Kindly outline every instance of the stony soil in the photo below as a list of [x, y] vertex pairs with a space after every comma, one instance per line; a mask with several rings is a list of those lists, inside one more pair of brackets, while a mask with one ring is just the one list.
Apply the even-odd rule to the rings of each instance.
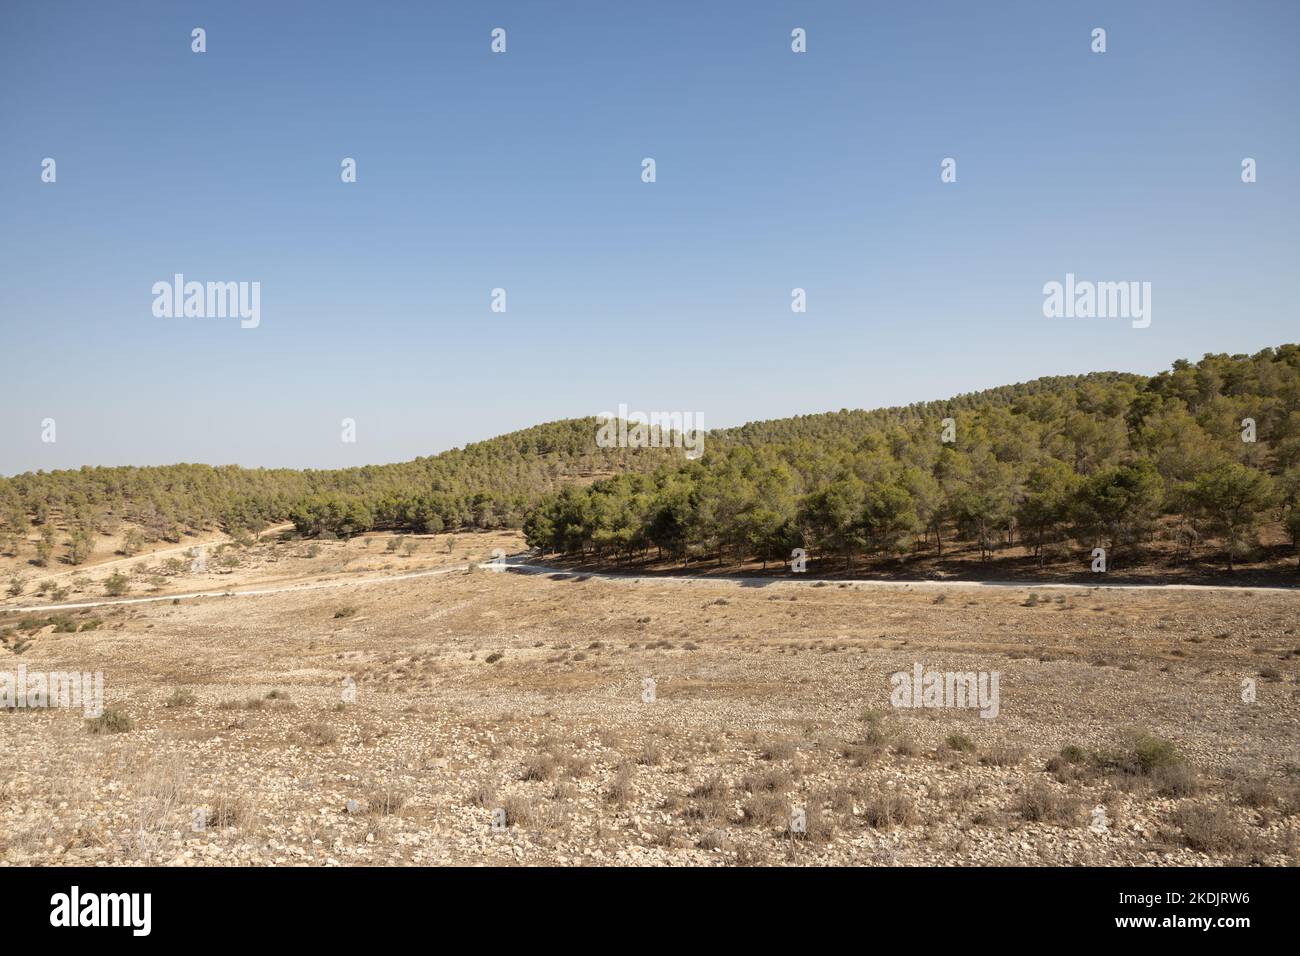
[[[328, 542], [305, 568], [301, 541], [246, 563], [244, 582], [330, 579], [338, 588], [83, 610], [66, 616], [95, 630], [18, 629], [16, 615], [1, 616], [0, 669], [104, 671], [107, 706], [126, 715], [131, 729], [96, 733], [78, 710], [19, 708], [0, 712], [0, 864], [212, 865], [539, 864], [1167, 865], [1294, 864], [1300, 839], [1300, 594], [1246, 592], [771, 584], [580, 579], [477, 570], [385, 583], [363, 583], [414, 561], [429, 569], [510, 541], [471, 536], [448, 553], [431, 544], [408, 560], [356, 542], [345, 547], [370, 556], [339, 564], [344, 545]], [[928, 670], [1000, 672], [1000, 714], [988, 720], [973, 710], [891, 707], [890, 674], [920, 663]], [[1154, 737], [1174, 745], [1149, 772], [1130, 758]], [[1242, 701], [1243, 680], [1255, 681], [1256, 702]]]

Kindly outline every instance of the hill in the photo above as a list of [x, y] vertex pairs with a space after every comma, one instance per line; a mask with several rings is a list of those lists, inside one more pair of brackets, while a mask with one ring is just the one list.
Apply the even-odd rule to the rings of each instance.
[[369, 530], [525, 529], [530, 543], [544, 551], [626, 561], [653, 556], [678, 561], [786, 560], [796, 547], [825, 562], [894, 561], [961, 543], [987, 558], [1014, 546], [1029, 548], [1040, 565], [1095, 547], [1106, 547], [1113, 562], [1133, 548], [1164, 541], [1179, 560], [1209, 540], [1220, 541], [1229, 564], [1257, 550], [1261, 528], [1296, 539], [1300, 456], [1300, 346], [1286, 345], [1252, 355], [1208, 355], [1195, 364], [1182, 360], [1153, 378], [1120, 372], [1048, 377], [931, 402], [871, 411], [849, 410], [753, 423], [708, 432], [701, 458], [686, 461], [678, 448], [598, 448], [594, 417], [547, 423], [409, 462], [335, 470], [249, 469], [233, 466], [89, 467], [0, 478], [0, 551], [38, 564], [84, 562], [104, 536], [116, 534], [124, 555], [150, 541], [173, 541], [218, 528], [233, 535], [254, 534], [289, 519], [302, 534], [347, 536]]

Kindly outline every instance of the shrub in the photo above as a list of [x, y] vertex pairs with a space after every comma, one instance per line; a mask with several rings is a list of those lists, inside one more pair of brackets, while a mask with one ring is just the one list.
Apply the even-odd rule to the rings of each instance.
[[236, 794], [220, 793], [213, 802], [208, 820], [208, 825], [218, 829], [223, 829], [231, 827], [239, 827], [245, 824], [251, 816], [249, 804], [243, 796]]
[[1140, 773], [1149, 774], [1159, 768], [1178, 764], [1183, 760], [1172, 741], [1144, 732], [1138, 732], [1133, 736], [1132, 747], [1133, 756]]
[[1151, 781], [1160, 795], [1178, 798], [1191, 796], [1198, 792], [1200, 787], [1196, 773], [1185, 762], [1160, 765], [1151, 774]]
[[1069, 764], [1080, 764], [1086, 761], [1087, 755], [1083, 748], [1076, 745], [1067, 745], [1062, 747], [1059, 753], [1060, 758], [1065, 762]]
[[338, 731], [332, 726], [319, 720], [304, 725], [301, 729], [302, 733], [310, 743], [316, 746], [327, 746], [336, 742], [338, 738]]
[[741, 810], [744, 823], [750, 825], [779, 826], [788, 827], [790, 819], [790, 805], [784, 797], [776, 793], [757, 793], [742, 805]]
[[913, 824], [918, 820], [913, 801], [904, 795], [895, 793], [877, 795], [868, 800], [864, 808], [863, 815], [868, 825], [877, 829], [886, 829]]
[[946, 743], [949, 749], [958, 752], [969, 752], [975, 750], [974, 745], [970, 738], [963, 734], [959, 733], [952, 733], [946, 739]]
[[1115, 771], [1133, 776], [1148, 777], [1161, 768], [1175, 766], [1184, 762], [1173, 743], [1166, 739], [1153, 735], [1146, 731], [1140, 730], [1128, 733], [1128, 749], [1119, 751], [1101, 751], [1093, 754], [1091, 759], [1096, 769], [1104, 771]]
[[990, 766], [1001, 767], [1016, 766], [1023, 762], [1025, 755], [1023, 749], [1010, 745], [997, 745], [981, 758], [981, 763]]
[[1277, 801], [1277, 794], [1267, 782], [1262, 780], [1250, 780], [1239, 783], [1234, 793], [1237, 800], [1243, 806], [1258, 809], [1274, 805]]
[[395, 789], [384, 787], [376, 787], [368, 794], [367, 801], [369, 812], [375, 815], [391, 815], [397, 813], [405, 803], [406, 796]]
[[711, 852], [726, 851], [730, 846], [730, 839], [725, 829], [711, 829], [701, 836], [697, 843], [698, 848]]
[[775, 768], [755, 776], [747, 776], [741, 782], [741, 787], [751, 794], [764, 793], [784, 793], [792, 788], [793, 782], [788, 772]]
[[558, 771], [558, 766], [554, 757], [549, 754], [538, 754], [528, 758], [525, 762], [521, 779], [527, 781], [549, 781], [554, 779]]
[[693, 788], [688, 794], [689, 803], [685, 806], [683, 813], [686, 818], [694, 820], [715, 821], [725, 820], [730, 815], [729, 787], [720, 776], [715, 776]]
[[913, 738], [906, 734], [901, 734], [893, 740], [893, 747], [896, 754], [906, 757], [915, 757], [920, 755], [922, 751], [920, 746]]
[[633, 801], [636, 795], [634, 783], [634, 766], [625, 760], [618, 767], [607, 794], [609, 801], [620, 806], [625, 806]]
[[796, 756], [797, 748], [793, 741], [783, 740], [770, 743], [761, 748], [760, 753], [761, 758], [768, 761], [791, 760]]
[[104, 583], [105, 593], [110, 596], [121, 596], [129, 591], [130, 579], [119, 571], [116, 571], [106, 579]]
[[1026, 821], [1052, 823], [1064, 826], [1078, 823], [1081, 806], [1078, 800], [1057, 795], [1046, 783], [1038, 782], [1024, 791], [1016, 801], [1015, 809]]
[[1228, 810], [1222, 807], [1181, 806], [1174, 816], [1175, 823], [1180, 827], [1187, 845], [1198, 852], [1214, 853], [1229, 852], [1242, 848], [1246, 842], [1245, 834]]
[[107, 708], [99, 717], [87, 719], [86, 724], [87, 729], [91, 734], [119, 733], [128, 732], [133, 729], [133, 724], [129, 717], [124, 711], [114, 708]]

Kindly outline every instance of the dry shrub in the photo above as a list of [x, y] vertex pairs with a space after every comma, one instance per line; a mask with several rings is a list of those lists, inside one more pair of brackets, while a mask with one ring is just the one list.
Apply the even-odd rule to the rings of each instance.
[[116, 708], [106, 708], [99, 717], [87, 719], [85, 723], [87, 730], [92, 734], [122, 733], [132, 731], [133, 723], [129, 717], [123, 710]]
[[834, 834], [835, 822], [832, 814], [826, 812], [825, 805], [828, 800], [828, 795], [822, 792], [817, 792], [810, 795], [805, 806], [801, 807], [804, 811], [803, 829], [799, 832], [793, 829], [793, 816], [787, 820], [785, 835], [795, 840], [802, 840], [814, 843], [824, 843], [829, 841]]
[[884, 749], [881, 745], [849, 743], [841, 746], [839, 752], [853, 767], [863, 767], [875, 763], [884, 755]]
[[793, 786], [793, 781], [790, 774], [783, 770], [774, 768], [755, 775], [749, 775], [742, 779], [741, 784], [742, 788], [752, 794], [780, 794], [789, 791]]
[[521, 779], [527, 781], [551, 781], [556, 777], [558, 770], [558, 764], [554, 757], [547, 753], [530, 756], [525, 761]]
[[244, 827], [252, 818], [252, 810], [250, 802], [242, 795], [223, 791], [213, 799], [207, 821], [207, 825], [212, 828], [220, 829]]
[[980, 762], [988, 766], [1001, 767], [1019, 766], [1025, 760], [1025, 753], [1023, 749], [1012, 745], [1001, 744], [993, 747], [982, 757]]
[[518, 795], [511, 795], [503, 801], [502, 808], [505, 812], [505, 822], [508, 827], [533, 825], [538, 820], [537, 801], [529, 797]]
[[383, 816], [395, 814], [401, 809], [406, 800], [406, 796], [398, 790], [387, 787], [380, 786], [372, 789], [367, 796], [367, 808], [372, 815]]
[[896, 754], [905, 757], [916, 757], [922, 754], [922, 749], [918, 743], [909, 735], [905, 734], [901, 734], [894, 738], [892, 745]]
[[1181, 807], [1174, 813], [1174, 822], [1182, 831], [1184, 839], [1189, 847], [1200, 852], [1211, 853], [1224, 853], [1239, 850], [1247, 844], [1247, 835], [1228, 809], [1221, 807], [1209, 807], [1193, 805]]
[[1082, 804], [1077, 798], [1065, 797], [1057, 794], [1048, 786], [1041, 781], [1023, 790], [1013, 807], [1026, 821], [1050, 823], [1062, 826], [1071, 826], [1080, 823]]
[[972, 752], [975, 748], [973, 741], [966, 735], [959, 733], [952, 733], [946, 738], [945, 742], [948, 748], [955, 752]]
[[770, 761], [782, 761], [794, 759], [798, 749], [794, 741], [782, 740], [768, 743], [760, 749], [759, 755], [762, 759]]
[[743, 822], [748, 825], [778, 826], [789, 827], [790, 807], [789, 803], [784, 797], [774, 793], [760, 792], [741, 805]]
[[[137, 807], [137, 823], [135, 833], [136, 846], [144, 857], [151, 858], [160, 848], [167, 835], [177, 827], [176, 814], [181, 808], [185, 790], [185, 770], [183, 762], [178, 758], [158, 759], [148, 764], [136, 779]], [[185, 824], [187, 828], [190, 822], [187, 818]]]
[[317, 746], [325, 746], [335, 743], [338, 738], [338, 733], [334, 727], [322, 721], [316, 721], [304, 725], [299, 729], [302, 736], [311, 744]]
[[559, 801], [572, 800], [578, 796], [578, 790], [575, 784], [567, 780], [557, 781], [551, 795], [551, 799]]
[[1185, 763], [1162, 764], [1153, 770], [1150, 776], [1153, 785], [1158, 793], [1163, 796], [1178, 798], [1195, 795], [1200, 789], [1200, 783], [1194, 770]]
[[195, 694], [191, 690], [183, 688], [175, 688], [172, 693], [164, 702], [164, 706], [171, 708], [189, 706], [195, 704], [197, 699]]
[[586, 776], [590, 772], [591, 762], [589, 758], [581, 757], [574, 755], [567, 755], [560, 760], [560, 767], [566, 776], [572, 779], [579, 779]]
[[708, 831], [700, 837], [697, 846], [701, 849], [712, 852], [722, 852], [729, 849], [731, 842], [728, 834], [724, 829], [716, 828]]
[[895, 793], [876, 794], [868, 799], [864, 807], [863, 816], [868, 825], [877, 829], [890, 829], [896, 826], [905, 826], [914, 824], [920, 820], [913, 801], [906, 795]]
[[683, 814], [689, 819], [712, 821], [723, 819], [730, 815], [730, 789], [720, 776], [715, 776], [691, 789], [688, 797], [691, 802], [682, 810]]
[[1240, 782], [1234, 790], [1235, 799], [1243, 806], [1255, 809], [1261, 809], [1273, 806], [1278, 802], [1278, 797], [1276, 792], [1268, 782], [1260, 779], [1253, 779]]
[[616, 771], [607, 793], [608, 800], [619, 806], [626, 806], [634, 800], [636, 795], [634, 783], [635, 770], [631, 763], [624, 761], [619, 766]]
[[883, 725], [883, 721], [876, 720], [869, 721], [864, 733], [863, 743], [868, 746], [883, 748], [889, 743], [890, 738], [889, 734]]

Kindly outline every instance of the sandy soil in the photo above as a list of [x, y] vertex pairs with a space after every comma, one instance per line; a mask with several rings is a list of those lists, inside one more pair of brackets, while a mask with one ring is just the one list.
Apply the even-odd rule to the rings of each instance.
[[[978, 588], [610, 580], [470, 569], [379, 583], [376, 578], [408, 570], [447, 570], [520, 545], [514, 536], [459, 535], [449, 554], [442, 534], [408, 558], [362, 542], [274, 543], [242, 551], [230, 577], [243, 585], [330, 582], [334, 588], [0, 617], [0, 670], [103, 671], [110, 720], [94, 723], [68, 707], [0, 711], [0, 863], [9, 864], [780, 864], [1294, 864], [1300, 828], [1300, 594], [1268, 592]], [[988, 720], [972, 709], [892, 707], [890, 674], [926, 670], [1000, 673], [999, 713]], [[200, 591], [187, 573], [166, 586]], [[1243, 681], [1254, 682], [1255, 701], [1243, 701]]]

